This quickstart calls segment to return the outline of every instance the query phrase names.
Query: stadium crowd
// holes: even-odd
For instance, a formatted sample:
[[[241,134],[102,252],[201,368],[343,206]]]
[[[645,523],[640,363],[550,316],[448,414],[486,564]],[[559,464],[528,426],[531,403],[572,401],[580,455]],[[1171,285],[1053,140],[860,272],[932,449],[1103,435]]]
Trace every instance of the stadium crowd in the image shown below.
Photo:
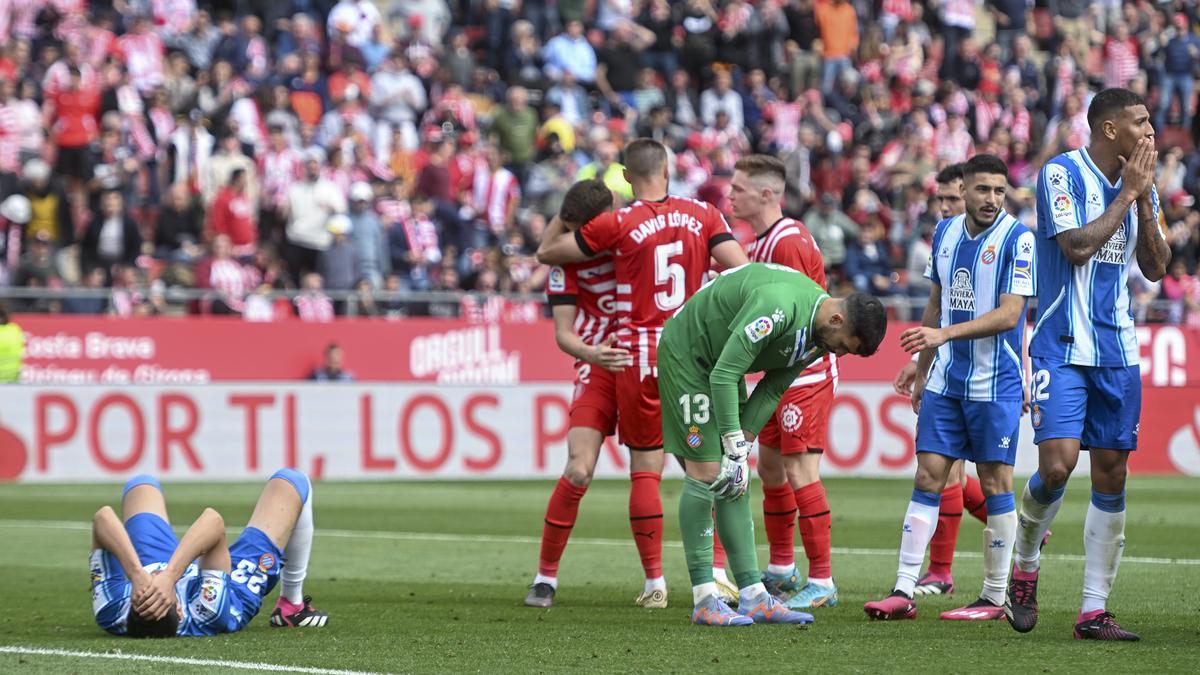
[[[785,214],[802,217],[822,250],[832,285],[887,296],[924,297],[923,271],[936,214],[933,180],[940,169],[982,151],[997,154],[1011,167],[1010,211],[1034,224],[1033,184],[1044,160],[1088,142],[1087,104],[1098,89],[1122,85],[1147,97],[1162,152],[1158,188],[1175,260],[1159,284],[1131,277],[1140,319],[1200,323],[1200,283],[1195,275],[1200,244],[1200,176],[1194,93],[1200,58],[1200,13],[1192,1],[1047,0],[323,0],[0,0],[0,287],[113,289],[74,299],[14,299],[14,310],[141,315],[174,311],[165,298],[169,287],[211,289],[186,311],[326,320],[344,308],[328,291],[352,292],[356,313],[464,315],[479,319],[531,320],[543,312],[539,303],[499,295],[540,293],[546,274],[531,253],[574,179],[600,175],[621,198],[631,196],[619,163],[623,144],[640,135],[663,141],[673,152],[672,192],[726,206],[733,164],[743,153],[767,152],[784,158],[789,170]],[[397,298],[400,291],[454,291],[462,302],[412,305]],[[1157,298],[1171,308],[1146,315],[1148,302]],[[753,233],[733,223],[743,242]]]

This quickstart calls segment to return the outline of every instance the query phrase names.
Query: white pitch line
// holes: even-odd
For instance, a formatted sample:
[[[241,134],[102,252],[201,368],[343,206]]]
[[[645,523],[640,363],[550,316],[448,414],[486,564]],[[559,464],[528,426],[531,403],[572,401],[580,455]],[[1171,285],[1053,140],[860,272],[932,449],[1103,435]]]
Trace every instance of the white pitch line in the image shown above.
[[[449,543],[520,545],[540,545],[540,538],[516,535],[485,535],[363,530],[318,529],[315,535],[332,538]],[[0,528],[25,529],[51,529],[87,531],[91,529],[91,523],[67,521],[6,520],[0,520]],[[1122,563],[1132,564],[1200,566],[1200,559],[1123,556]],[[831,552],[837,555],[882,556],[891,557],[898,555],[898,549],[858,548],[832,547]],[[570,543],[574,545],[607,546],[627,547],[633,545],[633,541],[622,539],[598,538],[571,538]],[[1041,555],[1044,559],[1080,562],[1086,560],[1085,556],[1077,554],[1058,554],[1050,553]],[[983,558],[982,553],[971,551],[955,552],[956,557],[971,558]],[[664,541],[663,546],[671,548],[682,548],[682,541]],[[230,528],[230,532],[237,534],[240,529]],[[765,550],[768,546],[760,544],[759,549]],[[176,526],[176,530],[182,532],[185,528]]]
[[[301,673],[317,675],[376,675],[365,671],[358,671],[284,665],[265,663],[150,655],[85,651],[14,646],[0,646],[0,653],[40,656],[51,656],[75,658],[107,659],[123,661],[137,661],[178,665],[186,665],[268,672],[278,672]]]

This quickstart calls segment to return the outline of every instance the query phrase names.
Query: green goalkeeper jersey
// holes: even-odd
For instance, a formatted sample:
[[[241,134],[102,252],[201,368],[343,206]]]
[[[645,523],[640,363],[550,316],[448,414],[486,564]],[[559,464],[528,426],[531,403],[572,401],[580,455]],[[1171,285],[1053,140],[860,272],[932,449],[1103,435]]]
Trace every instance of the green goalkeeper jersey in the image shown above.
[[[815,345],[815,318],[819,307],[829,296],[818,284],[794,269],[769,263],[751,263],[727,271],[697,292],[665,325],[659,348],[660,366],[701,369],[706,372],[717,430],[722,435],[742,429],[757,434],[774,411],[782,395],[806,366],[823,356],[825,351]],[[739,391],[746,373],[761,371],[766,373],[743,408],[739,419]]]

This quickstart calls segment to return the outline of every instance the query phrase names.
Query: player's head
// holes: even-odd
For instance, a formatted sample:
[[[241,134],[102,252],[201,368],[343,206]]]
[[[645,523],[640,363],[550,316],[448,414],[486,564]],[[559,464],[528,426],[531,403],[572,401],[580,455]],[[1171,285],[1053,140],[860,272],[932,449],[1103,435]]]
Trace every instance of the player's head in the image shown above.
[[[574,229],[582,226],[601,214],[612,209],[613,203],[613,194],[601,178],[594,178],[578,181],[567,191],[560,208],[559,217],[568,229]]]
[[[1009,181],[1007,165],[998,157],[988,154],[978,154],[963,164],[963,192],[964,206],[968,217],[977,228],[988,228],[993,224],[1003,206]]]
[[[754,154],[742,158],[735,164],[733,177],[731,181],[729,197],[734,217],[745,220],[756,218],[768,207],[778,207],[786,186],[786,169],[782,161],[775,157],[761,154]]]
[[[956,163],[945,167],[936,175],[936,197],[938,201],[940,219],[947,219],[964,213],[962,189],[963,175],[963,163]]]
[[[664,145],[652,139],[646,138],[639,138],[629,143],[625,148],[625,178],[632,185],[661,182],[664,186],[669,180],[668,154]]]
[[[1128,158],[1132,153],[1138,141],[1144,138],[1153,140],[1155,133],[1145,101],[1141,96],[1127,89],[1121,88],[1111,88],[1100,91],[1092,100],[1087,111],[1087,118],[1091,132],[1092,145],[1111,146],[1118,155]]]
[[[165,615],[160,619],[154,620],[140,616],[134,609],[130,608],[126,624],[126,636],[136,638],[152,638],[175,637],[180,619],[178,602],[172,604]]]
[[[850,354],[869,356],[876,352],[886,332],[887,318],[885,309],[877,298],[863,293],[854,293],[843,299],[827,301],[830,309],[818,312],[818,319],[814,339],[817,346],[839,356]]]

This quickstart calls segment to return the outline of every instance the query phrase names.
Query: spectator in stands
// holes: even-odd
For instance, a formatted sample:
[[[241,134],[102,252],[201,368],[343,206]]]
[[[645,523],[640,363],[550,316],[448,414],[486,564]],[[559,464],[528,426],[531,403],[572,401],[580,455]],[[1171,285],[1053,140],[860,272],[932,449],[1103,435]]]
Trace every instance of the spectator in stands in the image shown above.
[[[350,237],[354,249],[355,271],[356,278],[366,280],[372,289],[382,289],[384,277],[391,275],[391,262],[386,235],[373,206],[374,194],[370,184],[359,182],[351,186],[350,197]]]
[[[327,227],[332,237],[330,245],[319,253],[317,269],[327,288],[334,291],[345,291],[351,289],[356,279],[354,248],[350,241],[349,236],[352,225],[349,216],[342,214],[335,214],[328,219]]]
[[[1181,127],[1190,130],[1192,117],[1194,113],[1194,93],[1196,69],[1200,61],[1200,39],[1190,30],[1188,17],[1181,13],[1174,16],[1170,37],[1162,48],[1162,83],[1163,87],[1156,113],[1155,126],[1160,132],[1166,129],[1170,109],[1178,94]]]
[[[884,236],[883,227],[875,222],[862,228],[857,239],[851,242],[846,251],[845,270],[846,276],[857,291],[878,296],[891,295],[895,290],[895,283],[892,277],[892,267]]]
[[[743,116],[744,102],[741,94],[732,88],[732,78],[727,70],[719,70],[715,78],[713,87],[704,91],[700,96],[700,116],[703,123],[709,127],[715,127],[718,113],[723,111],[728,117],[728,125],[734,132],[741,132],[744,126],[744,120]]]
[[[324,359],[321,365],[314,370],[310,377],[312,381],[327,382],[353,382],[353,374],[343,368],[344,355],[341,347],[335,343],[329,343],[324,352]]]
[[[240,167],[234,169],[230,174],[227,185],[221,188],[209,210],[209,219],[206,236],[209,240],[216,235],[227,235],[232,243],[234,256],[243,259],[252,257],[257,249],[259,235],[256,220],[257,214],[250,201],[247,191],[248,179],[244,170]]]
[[[75,238],[75,225],[69,200],[61,182],[52,176],[50,166],[41,158],[27,160],[22,170],[22,177],[24,184],[23,193],[31,204],[31,217],[25,228],[25,238],[27,242],[40,233],[45,234],[45,239],[55,251],[73,245]]]
[[[522,86],[510,87],[506,97],[506,106],[497,112],[492,124],[492,130],[497,144],[509,160],[509,167],[519,182],[523,183],[527,178],[533,157],[538,126],[538,116],[535,110],[528,105],[528,93]]]
[[[99,213],[90,222],[82,240],[80,254],[83,267],[100,266],[110,268],[114,265],[133,265],[141,250],[143,240],[139,229],[127,211],[123,194],[118,190],[108,190],[101,195]]]
[[[257,204],[257,171],[254,162],[243,151],[242,145],[236,133],[232,131],[227,131],[221,138],[218,152],[210,157],[207,164],[207,171],[202,178],[202,194],[205,207],[211,207],[221,189],[230,184],[230,178],[235,170],[241,169],[245,175],[245,191],[252,203]]]
[[[4,199],[0,206],[0,288],[10,285],[10,277],[17,269],[21,253],[25,225],[30,221],[32,214],[30,203],[26,196],[18,194],[13,194]]]
[[[58,285],[60,274],[54,258],[54,249],[48,234],[44,231],[40,231],[27,241],[25,249],[21,256],[14,275],[13,286],[20,287],[48,287],[54,285]]]
[[[159,215],[158,223],[154,235],[155,256],[168,261],[188,263],[194,262],[201,254],[199,243],[201,239],[201,230],[199,214],[192,204],[186,184],[176,183],[167,189],[165,204]]]
[[[242,313],[247,295],[255,289],[261,281],[261,275],[252,267],[239,262],[233,255],[232,243],[227,235],[217,235],[213,240],[211,246],[211,255],[198,263],[195,271],[196,287],[202,289],[211,289],[211,293],[207,294],[198,307],[201,312],[225,315]]]
[[[303,178],[293,184],[288,191],[286,236],[287,246],[285,257],[289,271],[294,279],[299,280],[303,274],[315,270],[319,253],[328,247],[331,240],[326,224],[333,214],[346,212],[345,196],[336,185],[321,175],[322,158],[318,151],[311,150],[306,154]]]
[[[859,226],[838,207],[839,200],[833,193],[826,193],[821,195],[818,205],[807,212],[804,216],[804,223],[810,231],[823,257],[826,269],[840,269],[846,259],[847,241],[858,239]]]
[[[832,92],[834,84],[842,72],[852,68],[851,55],[857,50],[859,41],[857,14],[854,7],[846,0],[831,0],[827,2],[817,2],[814,13],[822,44],[822,65],[821,92],[826,95]]]
[[[489,145],[484,148],[483,153],[486,166],[480,169],[475,181],[475,195],[474,207],[488,230],[495,235],[499,235],[515,225],[517,209],[521,199],[520,184],[516,175],[505,167],[500,149],[494,146]]]
[[[428,105],[425,89],[421,81],[409,69],[407,60],[399,50],[394,50],[371,79],[370,109],[376,120],[374,150],[377,155],[384,155],[389,151],[394,130],[399,130],[404,150],[416,150],[419,144],[416,124],[419,115]]]
[[[544,47],[545,70],[548,77],[555,82],[561,81],[565,71],[569,71],[575,80],[585,85],[592,85],[596,79],[597,59],[595,51],[584,35],[583,21],[576,19],[566,21],[566,32],[551,38]]]
[[[64,300],[63,307],[64,314],[98,315],[106,313],[109,303],[109,299],[99,294],[106,289],[107,275],[104,269],[100,267],[93,267],[86,270],[82,276],[82,289],[96,293],[93,295],[70,297]]]
[[[323,291],[323,280],[320,274],[313,272],[303,275],[301,291],[293,300],[297,315],[302,321],[319,322],[327,322],[332,321],[335,313],[332,301]]]

